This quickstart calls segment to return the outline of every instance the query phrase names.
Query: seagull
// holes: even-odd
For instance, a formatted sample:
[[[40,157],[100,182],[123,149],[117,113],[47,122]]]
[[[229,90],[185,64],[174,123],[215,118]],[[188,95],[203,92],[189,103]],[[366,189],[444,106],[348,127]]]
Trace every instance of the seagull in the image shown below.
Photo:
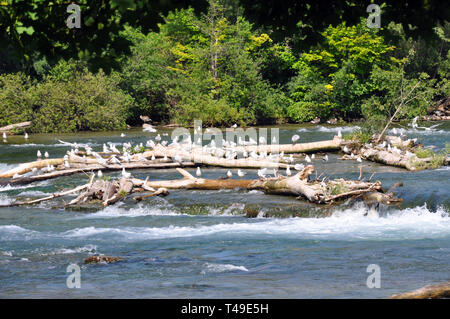
[[[127,179],[131,177],[131,173],[125,171],[125,168],[123,168],[122,171],[122,175],[124,178],[128,178]]]
[[[117,159],[117,158],[114,154],[110,159],[111,163],[120,165],[121,163],[119,159]]]
[[[156,159],[155,155],[153,154],[151,158],[152,161]]]
[[[235,124],[231,126],[233,127],[231,128],[237,128],[237,124]]]
[[[159,133],[155,138],[156,143],[157,142],[160,142],[161,141],[161,137]]]
[[[112,145],[111,143],[110,148],[114,153],[119,153],[120,155],[120,152],[113,143]]]
[[[395,135],[399,134],[398,133],[397,129],[395,128],[393,128],[392,133]]]
[[[277,144],[277,140],[275,136],[272,138],[272,144]]]
[[[29,138],[28,133],[25,132],[24,138],[27,139]]]
[[[342,134],[340,129],[338,132],[338,135],[336,135],[340,138],[342,138]]]
[[[265,168],[258,170],[258,171],[257,173],[259,177],[264,179],[265,178],[266,168]]]
[[[286,176],[291,176],[292,174],[290,170],[290,169],[289,165],[286,169]]]
[[[127,136],[123,133],[122,132],[120,136],[122,137],[124,137]]]
[[[311,162],[311,158],[307,155],[306,154],[305,161],[309,163]]]
[[[101,170],[100,171],[99,169],[97,174],[99,178],[103,177],[103,174]]]
[[[64,164],[65,168],[70,168],[71,167],[69,162],[66,160],[65,162],[64,160]]]
[[[227,176],[229,178],[233,177],[232,176],[232,172],[229,170],[228,169]]]
[[[103,144],[103,153],[110,153],[111,152],[106,145],[107,144]]]
[[[295,164],[294,166],[294,170],[295,169],[299,171],[303,170],[305,166],[302,164]]]
[[[362,161],[361,157],[359,157],[356,159],[358,160],[356,161],[361,163]]]
[[[246,175],[246,173],[239,169],[238,168],[238,172],[237,173],[239,177],[242,177]]]
[[[44,154],[45,159],[46,158],[49,158],[49,153],[46,151]]]
[[[3,132],[3,139],[5,139],[6,141],[7,137],[7,136],[5,132]]]
[[[293,135],[292,137],[292,141],[294,145],[298,140],[299,140],[300,136],[296,134],[297,135]]]
[[[201,174],[201,170],[200,167],[197,167],[196,174],[196,176],[201,176],[202,172]]]
[[[42,155],[39,149],[37,152],[37,156],[39,159]]]
[[[315,159],[315,154],[312,154],[311,159]]]
[[[349,151],[348,147],[346,146],[345,145],[343,149],[344,153],[348,153]]]

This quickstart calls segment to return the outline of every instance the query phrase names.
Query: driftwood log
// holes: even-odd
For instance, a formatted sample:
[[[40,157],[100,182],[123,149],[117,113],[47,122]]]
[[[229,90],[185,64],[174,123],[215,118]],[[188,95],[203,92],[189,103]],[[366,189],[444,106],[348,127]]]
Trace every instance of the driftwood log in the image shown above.
[[[446,299],[450,298],[450,281],[434,285],[429,285],[419,289],[409,292],[394,295],[389,298],[392,299],[442,299],[446,298]]]
[[[360,143],[353,141],[341,142],[341,150],[346,154],[340,159],[354,159],[361,158],[370,161],[392,166],[404,168],[411,171],[415,171],[419,169],[419,167],[427,167],[427,165],[433,158],[420,158],[412,152],[419,146],[415,141],[410,139],[404,140],[397,136],[385,136],[384,140],[386,144],[392,145],[392,148],[374,146],[371,144],[367,144],[361,145]],[[444,165],[448,165],[448,161],[446,158],[442,161]],[[348,155],[353,153],[354,157],[349,157]]]
[[[28,122],[24,122],[13,124],[12,124],[2,127],[0,127],[0,133],[6,132],[6,133],[10,131],[18,128],[22,129],[29,128],[31,125],[31,121],[26,121]]]

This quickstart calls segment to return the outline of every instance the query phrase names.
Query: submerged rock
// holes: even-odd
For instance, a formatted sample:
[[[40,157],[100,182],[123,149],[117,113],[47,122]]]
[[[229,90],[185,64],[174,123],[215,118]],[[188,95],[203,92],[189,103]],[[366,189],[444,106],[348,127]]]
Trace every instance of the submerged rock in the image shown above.
[[[111,263],[116,262],[121,260],[121,258],[120,257],[102,256],[91,256],[84,260],[85,265],[86,264],[91,263]]]

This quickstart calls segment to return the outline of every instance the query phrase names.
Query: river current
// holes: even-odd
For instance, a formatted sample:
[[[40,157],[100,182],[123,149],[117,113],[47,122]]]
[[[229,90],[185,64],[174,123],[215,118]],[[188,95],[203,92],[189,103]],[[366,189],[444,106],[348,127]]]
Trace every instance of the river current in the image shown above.
[[[367,178],[375,171],[374,179],[381,180],[385,189],[400,181],[404,186],[396,189],[396,195],[404,200],[400,205],[370,210],[360,203],[329,208],[321,208],[290,197],[266,195],[258,191],[231,190],[217,191],[173,190],[168,197],[159,197],[136,203],[131,199],[97,211],[74,211],[62,209],[69,197],[28,207],[0,208],[0,298],[284,298],[381,298],[450,279],[450,171],[448,167],[432,170],[413,172],[363,161],[363,174]],[[147,133],[138,128],[122,132],[116,132],[30,135],[28,142],[21,136],[10,136],[6,142],[0,142],[0,171],[5,171],[21,163],[35,160],[37,150],[50,152],[50,157],[61,157],[71,148],[58,141],[86,143],[100,152],[103,143],[144,142],[158,133]],[[85,183],[88,177],[82,174],[21,186],[0,186],[0,203],[8,203],[17,199],[36,198]],[[300,143],[331,139],[340,129],[344,135],[356,126],[279,126],[281,143],[289,143],[293,134],[300,134]],[[317,171],[331,177],[358,178],[360,164],[355,161],[340,161],[338,153],[331,153],[329,162],[323,162],[318,154],[313,162]],[[429,131],[400,127],[399,132],[439,151],[450,141],[450,123],[446,122]],[[181,177],[174,169],[152,170],[130,170],[135,178],[172,179]],[[81,289],[69,289],[66,284],[70,263],[81,266]],[[367,267],[372,264],[378,265],[380,270],[380,288],[369,288]],[[119,256],[121,261],[109,264],[82,264],[91,255]],[[213,178],[225,176],[227,170],[218,168],[202,168],[202,177]],[[258,218],[246,218],[245,213],[248,206],[259,211]],[[246,170],[248,178],[257,178],[256,170]],[[118,176],[121,172],[105,172],[103,175]],[[169,139],[170,130],[159,130],[169,134],[162,139]],[[239,178],[233,169],[233,178]],[[188,168],[192,174],[196,168]]]

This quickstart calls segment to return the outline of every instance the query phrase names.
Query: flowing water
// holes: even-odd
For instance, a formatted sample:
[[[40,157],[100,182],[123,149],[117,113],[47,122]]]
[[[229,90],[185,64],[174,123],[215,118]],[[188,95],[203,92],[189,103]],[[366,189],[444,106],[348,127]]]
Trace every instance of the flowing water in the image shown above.
[[[374,179],[380,179],[386,189],[400,180],[405,185],[395,191],[404,201],[400,206],[369,209],[359,203],[332,208],[322,208],[288,197],[266,195],[258,191],[229,190],[223,191],[172,191],[166,198],[152,198],[137,204],[131,199],[100,210],[72,211],[62,209],[66,198],[29,207],[0,208],[0,297],[63,298],[107,297],[112,298],[380,298],[450,279],[450,172],[447,167],[419,172],[413,172],[363,161],[363,172],[366,179],[375,171]],[[14,136],[0,144],[0,172],[9,169],[20,163],[35,160],[37,150],[48,151],[51,157],[62,157],[69,148],[57,141],[88,143],[96,150],[101,150],[103,143],[144,142],[157,133],[143,133],[139,128],[125,131],[126,137],[120,137],[120,132],[32,135],[27,143],[22,136]],[[35,198],[85,183],[88,178],[82,174],[21,186],[0,186],[0,203],[8,203],[16,199]],[[302,142],[331,139],[339,129],[345,134],[356,127],[302,126],[281,126],[280,143],[289,143],[293,134],[299,134]],[[313,161],[317,171],[331,177],[358,178],[360,164],[355,161],[340,161],[337,154],[331,154],[328,163],[323,162],[320,155]],[[421,131],[405,128],[400,131],[439,151],[450,141],[450,123],[446,122],[431,131]],[[181,177],[175,170],[136,170],[131,173],[137,178],[172,179]],[[81,289],[68,289],[66,284],[68,265],[73,263],[81,266]],[[370,289],[366,284],[369,264],[380,265],[381,287]],[[123,260],[110,264],[83,264],[84,259],[93,255],[119,256]],[[204,168],[202,177],[213,178],[225,176],[226,170],[217,168]],[[259,210],[258,218],[245,218],[248,207]],[[256,178],[256,170],[247,170],[247,178]],[[117,176],[119,172],[111,172],[104,175]]]

